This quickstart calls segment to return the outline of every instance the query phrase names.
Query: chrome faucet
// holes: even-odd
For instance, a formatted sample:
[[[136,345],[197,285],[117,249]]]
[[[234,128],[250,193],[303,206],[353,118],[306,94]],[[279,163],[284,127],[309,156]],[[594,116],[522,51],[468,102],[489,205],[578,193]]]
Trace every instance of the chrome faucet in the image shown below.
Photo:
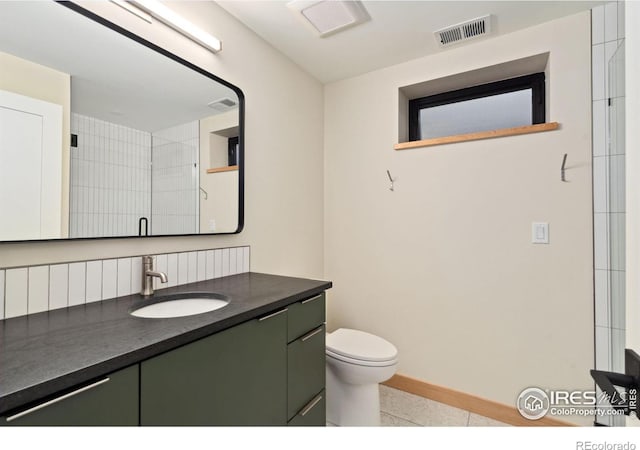
[[[153,283],[153,278],[158,277],[162,283],[167,283],[168,279],[166,274],[163,272],[153,271],[153,256],[143,256],[142,259],[143,272],[142,275],[142,285],[141,296],[150,296],[154,294]]]

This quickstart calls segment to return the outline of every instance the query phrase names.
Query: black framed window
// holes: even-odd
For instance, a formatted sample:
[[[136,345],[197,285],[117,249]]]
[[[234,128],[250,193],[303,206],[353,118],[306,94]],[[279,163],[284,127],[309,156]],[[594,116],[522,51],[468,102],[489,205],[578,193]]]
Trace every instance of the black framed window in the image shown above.
[[[409,101],[409,140],[414,141],[426,139],[537,124],[545,123],[545,73],[533,74],[414,99]]]

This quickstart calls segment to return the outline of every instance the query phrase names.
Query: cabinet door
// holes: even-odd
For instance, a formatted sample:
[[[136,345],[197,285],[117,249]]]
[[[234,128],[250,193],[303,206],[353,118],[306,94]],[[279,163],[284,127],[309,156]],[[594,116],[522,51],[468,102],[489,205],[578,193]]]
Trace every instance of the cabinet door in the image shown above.
[[[287,365],[287,319],[286,309],[260,319],[252,320],[146,361],[141,364],[141,425],[286,425]]]
[[[16,412],[0,419],[0,425],[66,426],[99,426],[103,425],[118,426],[131,426],[138,425],[138,403],[139,399],[138,390],[139,381],[138,372],[139,366],[135,365],[101,378],[90,384],[81,386],[37,404]]]

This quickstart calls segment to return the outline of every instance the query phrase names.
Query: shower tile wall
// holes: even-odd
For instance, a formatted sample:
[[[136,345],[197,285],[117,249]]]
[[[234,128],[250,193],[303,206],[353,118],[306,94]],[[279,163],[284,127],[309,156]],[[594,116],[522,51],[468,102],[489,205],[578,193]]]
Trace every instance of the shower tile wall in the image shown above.
[[[141,290],[142,260],[140,256],[123,258],[87,261],[49,265],[0,269],[0,319],[9,318],[88,303],[106,300],[116,297],[134,294]],[[168,283],[162,284],[156,281],[155,288],[161,289],[191,282],[218,278],[222,276],[250,272],[250,246],[237,247],[155,255],[155,268],[168,274]]]
[[[624,225],[625,221],[624,178],[625,163],[623,143],[615,142],[615,125],[618,113],[624,114],[624,108],[615,107],[623,101],[612,87],[610,76],[610,65],[624,39],[624,1],[608,3],[592,9],[592,92],[594,227],[595,307],[595,365],[598,370],[624,371],[623,354],[624,350],[625,252]],[[596,422],[607,425],[621,425],[625,422],[619,418],[599,417]]]
[[[152,215],[152,231],[153,235],[174,234],[190,234],[199,232],[199,175],[198,171],[199,157],[199,123],[195,121],[185,124],[154,132],[152,142],[153,153],[152,168],[152,194],[153,198]]]
[[[149,133],[78,114],[72,113],[71,118],[71,133],[78,135],[78,147],[71,147],[71,163],[70,176],[71,180],[70,203],[70,237],[75,238],[86,237],[138,235],[138,218],[150,216],[151,171],[149,162],[151,158],[151,137]]]

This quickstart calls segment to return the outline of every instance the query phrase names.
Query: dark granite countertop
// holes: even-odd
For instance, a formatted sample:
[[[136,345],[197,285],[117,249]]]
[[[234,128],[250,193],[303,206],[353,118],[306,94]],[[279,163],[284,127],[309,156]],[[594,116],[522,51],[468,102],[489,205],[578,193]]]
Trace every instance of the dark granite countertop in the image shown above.
[[[142,300],[138,294],[20,317],[0,321],[0,415],[4,413],[149,358],[322,292],[332,286],[330,282],[254,273],[247,273],[183,285],[157,291],[156,296],[181,292],[216,292],[230,297],[231,301],[228,306],[212,312],[185,317],[164,319],[149,319],[133,317],[128,313],[133,304]]]

